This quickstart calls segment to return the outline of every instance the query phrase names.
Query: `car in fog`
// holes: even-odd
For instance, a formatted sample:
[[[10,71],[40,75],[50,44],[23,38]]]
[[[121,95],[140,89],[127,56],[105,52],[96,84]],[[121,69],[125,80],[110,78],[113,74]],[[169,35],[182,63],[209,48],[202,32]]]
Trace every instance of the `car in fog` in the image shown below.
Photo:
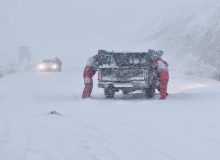
[[[58,62],[56,58],[54,59],[45,59],[40,63],[37,65],[37,70],[41,72],[61,72],[61,63],[59,63],[59,60]]]

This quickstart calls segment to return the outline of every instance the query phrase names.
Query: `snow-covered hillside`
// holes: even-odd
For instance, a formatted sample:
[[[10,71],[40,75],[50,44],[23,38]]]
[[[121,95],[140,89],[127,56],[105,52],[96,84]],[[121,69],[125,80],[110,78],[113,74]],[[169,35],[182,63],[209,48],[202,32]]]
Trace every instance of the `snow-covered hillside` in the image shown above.
[[[143,160],[147,159],[164,160],[176,159],[181,160],[193,160],[197,159],[204,160],[210,159],[214,160],[218,160],[220,156],[219,150],[220,134],[220,122],[219,108],[220,84],[214,81],[191,76],[177,75],[179,74],[171,71],[171,80],[169,88],[169,98],[165,101],[160,101],[158,94],[154,99],[148,100],[144,99],[140,93],[130,94],[126,96],[117,93],[115,100],[105,100],[102,90],[95,85],[92,99],[82,100],[81,95],[83,84],[81,73],[82,71],[77,69],[72,71],[65,71],[61,73],[37,73],[31,72],[23,73],[19,73],[0,79],[0,159],[9,160],[66,160],[70,159],[97,160],[135,160],[133,159]]]
[[[213,1],[209,2],[203,3],[198,3],[194,5],[189,5],[171,10],[165,15],[161,16],[152,26],[146,26],[145,32],[148,34],[141,34],[142,43],[153,43],[157,48],[161,48],[165,50],[169,55],[170,53],[169,59],[174,62],[177,67],[188,72],[192,72],[194,75],[197,71],[201,76],[202,70],[205,76],[210,75],[216,72],[219,72],[220,64],[220,28],[220,3],[217,1]],[[187,65],[185,68],[182,64]]]

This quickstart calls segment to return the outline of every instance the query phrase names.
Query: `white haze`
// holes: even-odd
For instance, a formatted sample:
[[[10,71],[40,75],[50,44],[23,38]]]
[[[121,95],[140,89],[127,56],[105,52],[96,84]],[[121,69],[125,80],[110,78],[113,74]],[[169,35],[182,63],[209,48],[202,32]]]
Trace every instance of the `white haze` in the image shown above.
[[[204,5],[202,0],[181,1],[173,0],[149,0],[122,1],[118,0],[104,1],[92,0],[88,1],[60,0],[0,0],[0,71],[5,70],[0,79],[0,160],[210,160],[219,160],[220,154],[219,150],[220,140],[220,109],[218,105],[220,101],[220,87],[219,82],[199,76],[181,74],[173,64],[180,63],[182,67],[192,61],[197,62],[197,57],[187,57],[191,54],[180,56],[181,52],[174,54],[168,51],[169,47],[163,41],[168,35],[164,34],[152,43],[152,39],[147,35],[155,30],[149,26],[163,22],[179,22],[172,19],[177,14],[169,11],[177,10],[183,6],[189,6],[193,5],[195,9],[200,5]],[[151,47],[165,50],[165,57],[169,63],[170,79],[168,87],[169,95],[165,101],[160,101],[158,91],[153,99],[145,99],[143,94],[138,92],[124,95],[120,92],[116,94],[114,99],[105,99],[103,89],[98,88],[97,84],[98,76],[94,77],[94,87],[91,99],[82,100],[81,96],[84,83],[81,70],[84,66],[86,59],[100,48],[111,50],[144,50]],[[27,64],[21,64],[1,66],[6,61],[16,61],[18,54],[16,48],[21,45],[30,45],[34,62],[46,57],[52,57],[56,55],[62,58],[64,63],[63,73],[45,73],[30,71],[23,72]],[[172,41],[176,52],[181,41],[175,41],[181,33],[172,31],[178,33]],[[140,43],[140,38],[151,39]],[[162,23],[161,29],[167,26]],[[195,70],[201,67],[196,65]],[[169,28],[173,30],[174,26]]]
[[[94,54],[98,49],[102,48],[110,50],[117,50],[146,49],[143,47],[132,47],[133,43],[138,38],[138,34],[146,27],[159,19],[164,18],[164,13],[169,13],[169,11],[184,5],[199,4],[204,2],[200,0],[189,1],[161,0],[137,0],[133,1],[123,0],[113,0],[109,1],[101,0],[83,0],[79,1],[75,0],[0,0],[0,56],[1,62],[12,58],[16,60],[17,54],[17,47],[23,45],[27,45],[31,47],[32,52],[34,59],[46,58],[55,56],[59,56],[67,63],[76,66],[82,65],[88,56]]]
[[[161,17],[149,27],[145,26],[142,31],[139,35],[140,38],[137,42],[137,46],[148,44],[153,44],[154,48],[159,48],[165,50],[165,55],[169,60],[175,70],[181,71],[186,73],[202,75],[206,77],[211,76],[220,79],[220,63],[219,58],[220,54],[219,43],[219,37],[220,33],[219,29],[220,23],[219,19],[220,15],[219,8],[220,10],[220,2],[216,1],[197,3],[179,7],[180,8],[175,8],[166,13],[166,16]]]

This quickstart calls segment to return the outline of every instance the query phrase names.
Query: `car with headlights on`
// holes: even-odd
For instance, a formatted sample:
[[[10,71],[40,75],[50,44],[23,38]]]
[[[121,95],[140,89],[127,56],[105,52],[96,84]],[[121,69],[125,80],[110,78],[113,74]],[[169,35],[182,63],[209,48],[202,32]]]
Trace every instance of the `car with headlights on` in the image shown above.
[[[44,60],[40,63],[37,65],[37,70],[41,72],[58,72],[60,71],[60,67],[59,63],[57,63],[56,59],[46,59]]]

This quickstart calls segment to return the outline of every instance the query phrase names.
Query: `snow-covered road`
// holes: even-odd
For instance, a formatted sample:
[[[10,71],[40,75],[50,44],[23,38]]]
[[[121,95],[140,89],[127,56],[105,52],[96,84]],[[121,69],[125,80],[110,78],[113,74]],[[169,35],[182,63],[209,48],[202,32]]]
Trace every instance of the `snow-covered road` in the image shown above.
[[[92,99],[85,100],[81,100],[81,92],[83,87],[80,69],[61,73],[19,73],[9,76],[0,79],[0,160],[136,160],[193,160],[197,159],[202,160],[220,160],[220,84],[214,81],[190,76],[179,75],[173,72],[171,78],[169,89],[170,94],[168,99],[164,101],[158,100],[159,94],[153,99],[147,100],[139,93],[132,94],[125,96],[117,94],[115,99],[111,100],[105,100],[102,91],[95,86]],[[49,113],[56,110],[54,114]]]

